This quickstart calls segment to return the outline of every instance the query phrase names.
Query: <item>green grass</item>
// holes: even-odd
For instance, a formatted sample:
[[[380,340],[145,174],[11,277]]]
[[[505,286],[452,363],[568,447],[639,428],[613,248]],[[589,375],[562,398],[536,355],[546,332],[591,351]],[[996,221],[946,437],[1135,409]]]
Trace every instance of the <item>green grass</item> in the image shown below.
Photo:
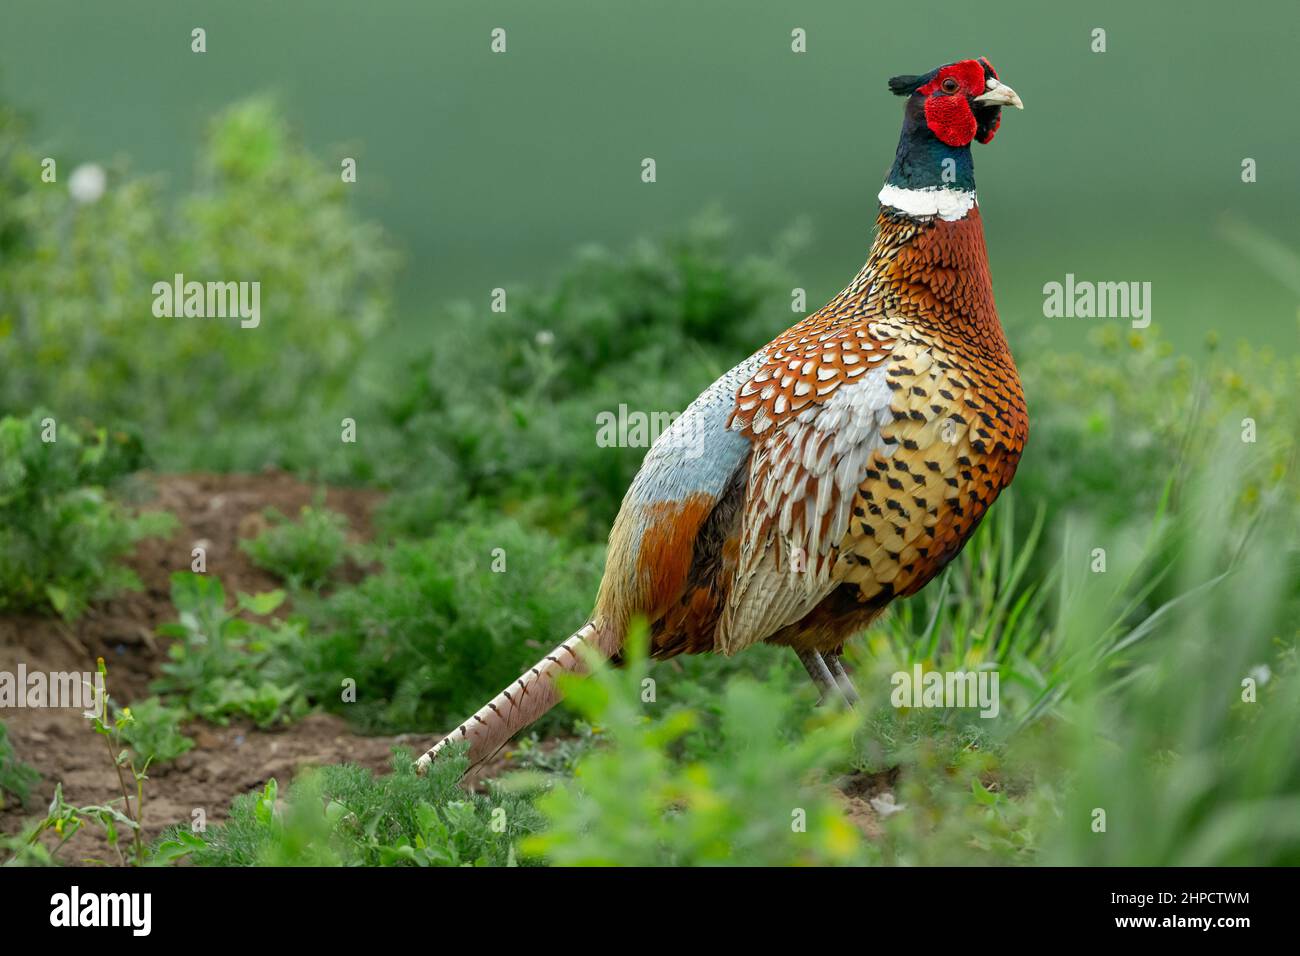
[[[0,721],[0,808],[4,807],[8,799],[16,799],[19,805],[25,805],[32,787],[40,778],[37,771],[17,758],[8,739],[8,731],[4,723]]]

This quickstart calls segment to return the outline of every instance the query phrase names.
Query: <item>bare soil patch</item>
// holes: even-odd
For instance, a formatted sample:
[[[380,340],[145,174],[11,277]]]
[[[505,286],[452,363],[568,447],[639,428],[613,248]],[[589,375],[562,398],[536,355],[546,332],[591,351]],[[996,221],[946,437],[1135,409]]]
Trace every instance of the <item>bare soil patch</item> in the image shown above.
[[[319,488],[279,471],[253,475],[195,474],[144,476],[145,510],[166,510],[178,518],[177,531],[168,539],[144,540],[126,563],[138,574],[144,588],[95,605],[74,624],[35,615],[0,615],[0,669],[14,671],[22,661],[29,671],[93,671],[99,655],[109,664],[109,690],[121,703],[145,696],[165,657],[168,640],[155,636],[155,627],[175,618],[170,599],[170,574],[190,567],[191,549],[201,544],[207,551],[207,572],[219,576],[231,597],[238,591],[254,593],[275,588],[280,582],[252,564],[238,546],[239,539],[255,536],[267,523],[262,513],[271,506],[290,516],[314,500]],[[272,776],[284,784],[304,767],[351,761],[375,771],[387,768],[392,746],[427,747],[427,738],[357,736],[337,715],[314,714],[287,728],[264,730],[240,722],[223,727],[196,720],[185,727],[197,746],[175,761],[149,769],[143,817],[150,840],[172,823],[189,823],[195,810],[202,809],[209,823],[225,820],[232,797],[261,786]],[[6,709],[1,713],[17,756],[43,775],[24,808],[11,804],[0,812],[0,831],[13,834],[50,804],[55,784],[62,782],[65,800],[82,805],[107,801],[120,793],[103,738],[95,735],[77,709]],[[355,541],[370,539],[372,512],[382,497],[365,489],[325,489],[326,506],[346,516]],[[65,864],[93,858],[115,863],[116,856],[98,831],[82,830],[58,855]],[[344,578],[358,578],[364,569],[345,568]]]

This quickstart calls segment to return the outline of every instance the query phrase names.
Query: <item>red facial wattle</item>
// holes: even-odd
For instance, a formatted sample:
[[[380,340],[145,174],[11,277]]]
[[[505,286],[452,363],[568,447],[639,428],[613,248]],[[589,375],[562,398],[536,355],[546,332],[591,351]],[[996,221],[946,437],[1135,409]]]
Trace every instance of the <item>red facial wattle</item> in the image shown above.
[[[986,80],[985,61],[966,60],[943,67],[924,85],[916,90],[924,97],[926,122],[932,133],[943,143],[956,147],[968,145],[976,137],[980,125],[970,106],[969,99],[984,93]],[[982,133],[980,141],[987,142],[996,130],[996,124],[987,133],[987,139]]]
[[[927,124],[936,137],[947,145],[957,147],[969,144],[976,134],[978,123],[964,96],[958,95],[939,95],[928,98],[925,103],[925,112]]]

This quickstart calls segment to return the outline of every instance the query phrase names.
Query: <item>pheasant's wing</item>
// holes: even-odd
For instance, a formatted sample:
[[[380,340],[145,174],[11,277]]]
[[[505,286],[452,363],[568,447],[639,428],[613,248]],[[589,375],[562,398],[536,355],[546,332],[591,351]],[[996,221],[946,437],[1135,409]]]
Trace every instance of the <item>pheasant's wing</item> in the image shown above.
[[[729,654],[765,638],[806,615],[839,584],[840,545],[848,531],[851,509],[874,452],[890,455],[894,440],[884,431],[894,420],[890,356],[898,342],[888,322],[875,322],[818,328],[811,317],[773,342],[762,365],[739,390],[730,426],[753,441],[737,571],[717,629],[717,649]]]
[[[678,602],[688,582],[698,536],[712,513],[744,471],[751,447],[749,439],[728,427],[737,390],[752,376],[764,357],[760,351],[721,376],[693,402],[654,443],[629,488],[611,530],[606,568],[597,602],[597,609],[616,608],[644,615],[653,623]]]

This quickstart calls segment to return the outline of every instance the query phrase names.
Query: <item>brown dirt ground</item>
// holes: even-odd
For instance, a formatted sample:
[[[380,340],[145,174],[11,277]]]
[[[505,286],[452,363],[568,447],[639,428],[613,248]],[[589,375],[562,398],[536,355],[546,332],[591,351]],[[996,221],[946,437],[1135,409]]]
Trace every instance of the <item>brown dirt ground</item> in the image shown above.
[[[126,702],[145,696],[165,657],[166,639],[155,636],[156,626],[174,619],[170,596],[170,574],[189,569],[192,547],[205,546],[208,572],[219,576],[232,600],[236,592],[255,593],[279,587],[280,581],[253,565],[238,547],[238,540],[254,536],[267,524],[262,512],[271,507],[293,516],[321,490],[280,471],[253,475],[196,474],[141,476],[146,498],[140,509],[169,511],[179,523],[171,538],[143,540],[126,563],[140,577],[143,588],[94,605],[71,626],[55,618],[32,615],[0,615],[0,669],[13,671],[21,660],[30,671],[94,671],[96,658],[103,655],[109,667],[109,690],[115,700]],[[174,823],[188,824],[195,809],[203,809],[209,824],[224,821],[233,797],[263,786],[273,776],[283,785],[305,768],[348,761],[378,772],[387,768],[393,745],[417,750],[434,742],[428,735],[359,736],[338,716],[316,713],[287,728],[261,730],[245,722],[223,727],[196,720],[184,728],[197,745],[175,761],[150,769],[145,791],[144,828],[149,840]],[[5,709],[2,715],[18,759],[35,767],[42,775],[24,809],[12,801],[0,811],[0,833],[13,834],[43,815],[57,782],[62,782],[65,800],[80,805],[106,802],[121,792],[103,738],[91,732],[78,709]],[[837,782],[837,791],[849,818],[870,838],[880,836],[879,816],[869,800],[890,789],[894,781],[883,775],[856,775]],[[354,542],[370,540],[373,512],[382,496],[370,490],[326,488],[326,506],[346,516]],[[73,837],[57,856],[65,864],[97,860],[114,863],[117,858],[98,829],[86,828]],[[475,784],[507,769],[511,760],[503,756],[475,775]],[[353,565],[343,569],[341,578],[356,581],[367,569]]]
[[[126,564],[139,576],[144,588],[97,604],[71,626],[47,616],[0,615],[0,669],[13,670],[21,660],[30,671],[93,671],[99,655],[109,664],[109,692],[120,702],[145,696],[164,659],[167,640],[155,636],[155,627],[175,617],[169,599],[171,573],[189,568],[192,547],[206,547],[208,573],[219,575],[231,598],[238,591],[253,593],[279,587],[279,581],[253,565],[238,547],[239,539],[255,536],[266,522],[262,512],[271,506],[290,516],[312,501],[318,489],[279,471],[253,475],[192,474],[145,477],[151,496],[141,510],[169,510],[179,521],[172,538],[143,540]],[[210,823],[224,820],[232,797],[262,785],[273,776],[284,784],[302,767],[348,761],[376,770],[387,768],[391,747],[399,743],[414,749],[427,742],[424,738],[358,736],[336,715],[314,714],[288,728],[265,730],[237,722],[225,728],[198,721],[185,726],[197,746],[175,761],[151,769],[145,792],[144,823],[150,839],[175,822],[188,823],[194,810],[202,807]],[[6,709],[3,714],[17,757],[42,772],[25,809],[12,802],[0,812],[0,832],[11,834],[42,815],[60,781],[66,800],[81,805],[108,801],[120,792],[104,743],[76,709]],[[355,489],[327,489],[326,505],[346,516],[354,541],[370,538],[372,511],[381,498],[374,492]],[[60,850],[59,859],[70,864],[88,858],[110,861],[116,858],[99,832],[85,829]],[[365,569],[348,567],[342,577],[357,578]]]

